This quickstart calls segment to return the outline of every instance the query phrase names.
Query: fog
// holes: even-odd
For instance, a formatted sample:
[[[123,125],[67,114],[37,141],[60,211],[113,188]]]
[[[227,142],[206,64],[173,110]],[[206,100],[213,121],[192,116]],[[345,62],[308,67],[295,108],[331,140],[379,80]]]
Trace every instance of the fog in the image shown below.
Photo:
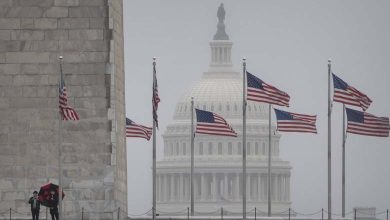
[[[311,213],[327,207],[327,59],[332,58],[332,71],[350,84],[366,94],[373,100],[368,112],[378,116],[390,117],[390,40],[390,1],[358,1],[354,0],[336,1],[278,1],[235,1],[231,0],[219,1],[194,1],[172,0],[159,1],[143,0],[124,0],[125,63],[126,83],[126,116],[141,124],[152,125],[151,89],[152,85],[152,57],[157,57],[157,75],[161,100],[158,111],[160,128],[157,133],[158,160],[163,158],[163,141],[161,136],[172,119],[176,103],[192,84],[198,81],[208,68],[210,57],[209,43],[216,31],[217,19],[216,14],[219,4],[223,1],[226,12],[225,24],[227,33],[233,42],[232,60],[237,71],[241,70],[241,58],[247,57],[247,70],[288,93],[291,98],[289,111],[317,115],[317,135],[293,133],[282,133],[280,144],[281,159],[289,161],[293,168],[291,172],[291,194],[292,208],[302,213]],[[376,207],[378,212],[390,208],[390,138],[378,138],[348,134],[346,144],[346,212],[351,211],[353,207],[360,206]],[[152,171],[152,141],[127,137],[128,209],[129,214],[141,214],[152,208]],[[332,114],[332,205],[334,213],[341,213],[341,159],[342,105],[334,102]]]

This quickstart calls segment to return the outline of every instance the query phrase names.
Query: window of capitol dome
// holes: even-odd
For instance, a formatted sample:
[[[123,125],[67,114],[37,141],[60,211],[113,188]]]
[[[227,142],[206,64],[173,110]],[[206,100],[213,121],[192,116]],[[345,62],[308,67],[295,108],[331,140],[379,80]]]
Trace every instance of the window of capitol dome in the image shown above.
[[[182,146],[182,151],[183,153],[181,154],[186,155],[186,143],[183,143]]]
[[[201,141],[199,144],[199,155],[203,155],[203,144]]]

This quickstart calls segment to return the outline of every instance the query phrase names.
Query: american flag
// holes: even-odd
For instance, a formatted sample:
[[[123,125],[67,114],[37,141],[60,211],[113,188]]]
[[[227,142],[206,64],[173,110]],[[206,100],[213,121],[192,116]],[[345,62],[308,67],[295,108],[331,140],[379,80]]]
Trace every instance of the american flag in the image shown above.
[[[352,109],[346,108],[347,118],[347,132],[357,134],[370,136],[385,137],[389,137],[389,129],[390,131],[389,118],[387,117],[378,117],[368,113],[364,112],[357,111]]]
[[[158,117],[157,112],[158,108],[158,104],[160,101],[160,99],[158,93],[158,88],[156,75],[155,60],[153,63],[153,93],[152,97],[153,115],[153,119],[155,122],[157,129],[158,127]]]
[[[135,137],[146,138],[144,139],[150,140],[152,133],[152,128],[141,125],[138,124],[128,118],[126,118],[126,137]]]
[[[313,133],[317,133],[316,126],[316,116],[288,112],[276,109],[274,109],[276,114],[277,122],[277,129],[278,131],[289,132],[302,132]]]
[[[195,108],[196,112],[197,122],[196,129],[196,133],[203,134],[217,135],[224,136],[230,136],[237,137],[237,134],[227,122],[220,116],[212,112],[196,109]]]
[[[349,85],[344,81],[343,80],[332,73],[333,78],[334,90],[334,94],[333,101],[343,103],[349,105],[360,107],[361,107],[364,112],[370,105],[372,101],[369,97],[355,88]]]
[[[62,115],[62,120],[79,120],[79,117],[77,113],[72,107],[68,105],[68,101],[67,90],[65,84],[65,83],[62,77],[62,73],[61,72],[61,77],[59,85],[59,110],[61,117]]]
[[[265,83],[265,82],[253,75],[248,72],[247,73],[247,99],[252,101],[261,102],[278,105],[281,106],[287,106],[288,108],[289,104],[290,96],[286,93],[270,85]]]

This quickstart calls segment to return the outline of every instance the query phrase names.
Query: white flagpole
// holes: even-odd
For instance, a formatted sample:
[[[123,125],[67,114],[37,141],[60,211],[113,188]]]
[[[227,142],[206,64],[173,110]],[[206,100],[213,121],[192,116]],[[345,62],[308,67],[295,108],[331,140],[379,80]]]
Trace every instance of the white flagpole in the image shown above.
[[[154,118],[153,119],[153,163],[153,175],[153,187],[153,200],[152,215],[153,215],[152,219],[155,220],[156,216],[156,122]],[[153,106],[154,104],[155,94],[155,90],[156,68],[156,59],[154,56],[153,61]]]
[[[62,123],[63,118],[62,113],[63,112],[60,112],[59,117],[59,172],[59,179],[58,198],[59,214],[59,218],[60,220],[64,219],[62,217],[62,144],[63,140],[62,133],[63,128]],[[59,55],[60,69],[59,89],[59,94],[58,98],[60,98],[60,88],[63,82],[62,81],[63,77],[62,68],[63,57]]]
[[[246,60],[247,59],[243,58],[243,140],[242,147],[243,145],[242,154],[243,159],[242,162],[243,173],[242,176],[242,184],[243,192],[242,190],[243,196],[243,220],[246,220],[246,103],[247,105],[246,98]]]
[[[271,104],[269,104],[269,141],[268,158],[268,215],[269,217],[272,215],[271,210],[271,148],[271,137]]]
[[[345,148],[346,140],[345,123],[345,113],[346,109],[345,108],[345,104],[343,104],[343,117],[342,136],[343,140],[342,141],[342,216],[344,219],[345,215]]]
[[[331,77],[331,61],[332,60],[328,59],[328,220],[331,220],[332,218],[331,194],[331,106],[332,108],[330,87]]]
[[[190,178],[190,182],[191,186],[190,186],[191,206],[191,216],[194,216],[194,180],[193,182],[194,176],[194,137],[195,137],[193,129],[194,129],[194,125],[193,127],[194,121],[194,101],[192,96],[191,98],[191,127],[190,131],[191,131],[190,137],[191,143],[191,163]]]

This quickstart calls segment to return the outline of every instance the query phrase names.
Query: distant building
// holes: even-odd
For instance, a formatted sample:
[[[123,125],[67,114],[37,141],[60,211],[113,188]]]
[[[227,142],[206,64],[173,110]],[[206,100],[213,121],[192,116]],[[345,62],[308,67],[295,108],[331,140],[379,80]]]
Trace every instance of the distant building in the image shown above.
[[[211,59],[208,72],[203,73],[202,79],[191,88],[179,101],[176,107],[173,120],[167,127],[163,136],[164,140],[164,160],[157,162],[157,210],[160,215],[176,215],[182,215],[186,213],[186,208],[190,206],[190,149],[191,97],[194,97],[195,108],[212,111],[224,117],[232,126],[239,135],[237,138],[203,135],[196,135],[195,142],[195,179],[194,183],[195,201],[195,215],[220,215],[220,208],[223,207],[226,215],[241,215],[242,211],[242,93],[242,73],[234,70],[231,60],[231,50],[233,45],[225,31],[225,26],[223,22],[225,14],[220,8],[218,13],[219,20],[217,32],[210,43],[211,51]],[[247,212],[257,207],[258,216],[267,212],[267,198],[268,120],[268,105],[251,102],[248,102],[247,111]],[[290,163],[279,158],[279,146],[280,134],[274,133],[272,137],[272,193],[272,211],[276,213],[287,210],[291,206],[290,195]],[[276,127],[272,124],[272,130],[275,131]]]

